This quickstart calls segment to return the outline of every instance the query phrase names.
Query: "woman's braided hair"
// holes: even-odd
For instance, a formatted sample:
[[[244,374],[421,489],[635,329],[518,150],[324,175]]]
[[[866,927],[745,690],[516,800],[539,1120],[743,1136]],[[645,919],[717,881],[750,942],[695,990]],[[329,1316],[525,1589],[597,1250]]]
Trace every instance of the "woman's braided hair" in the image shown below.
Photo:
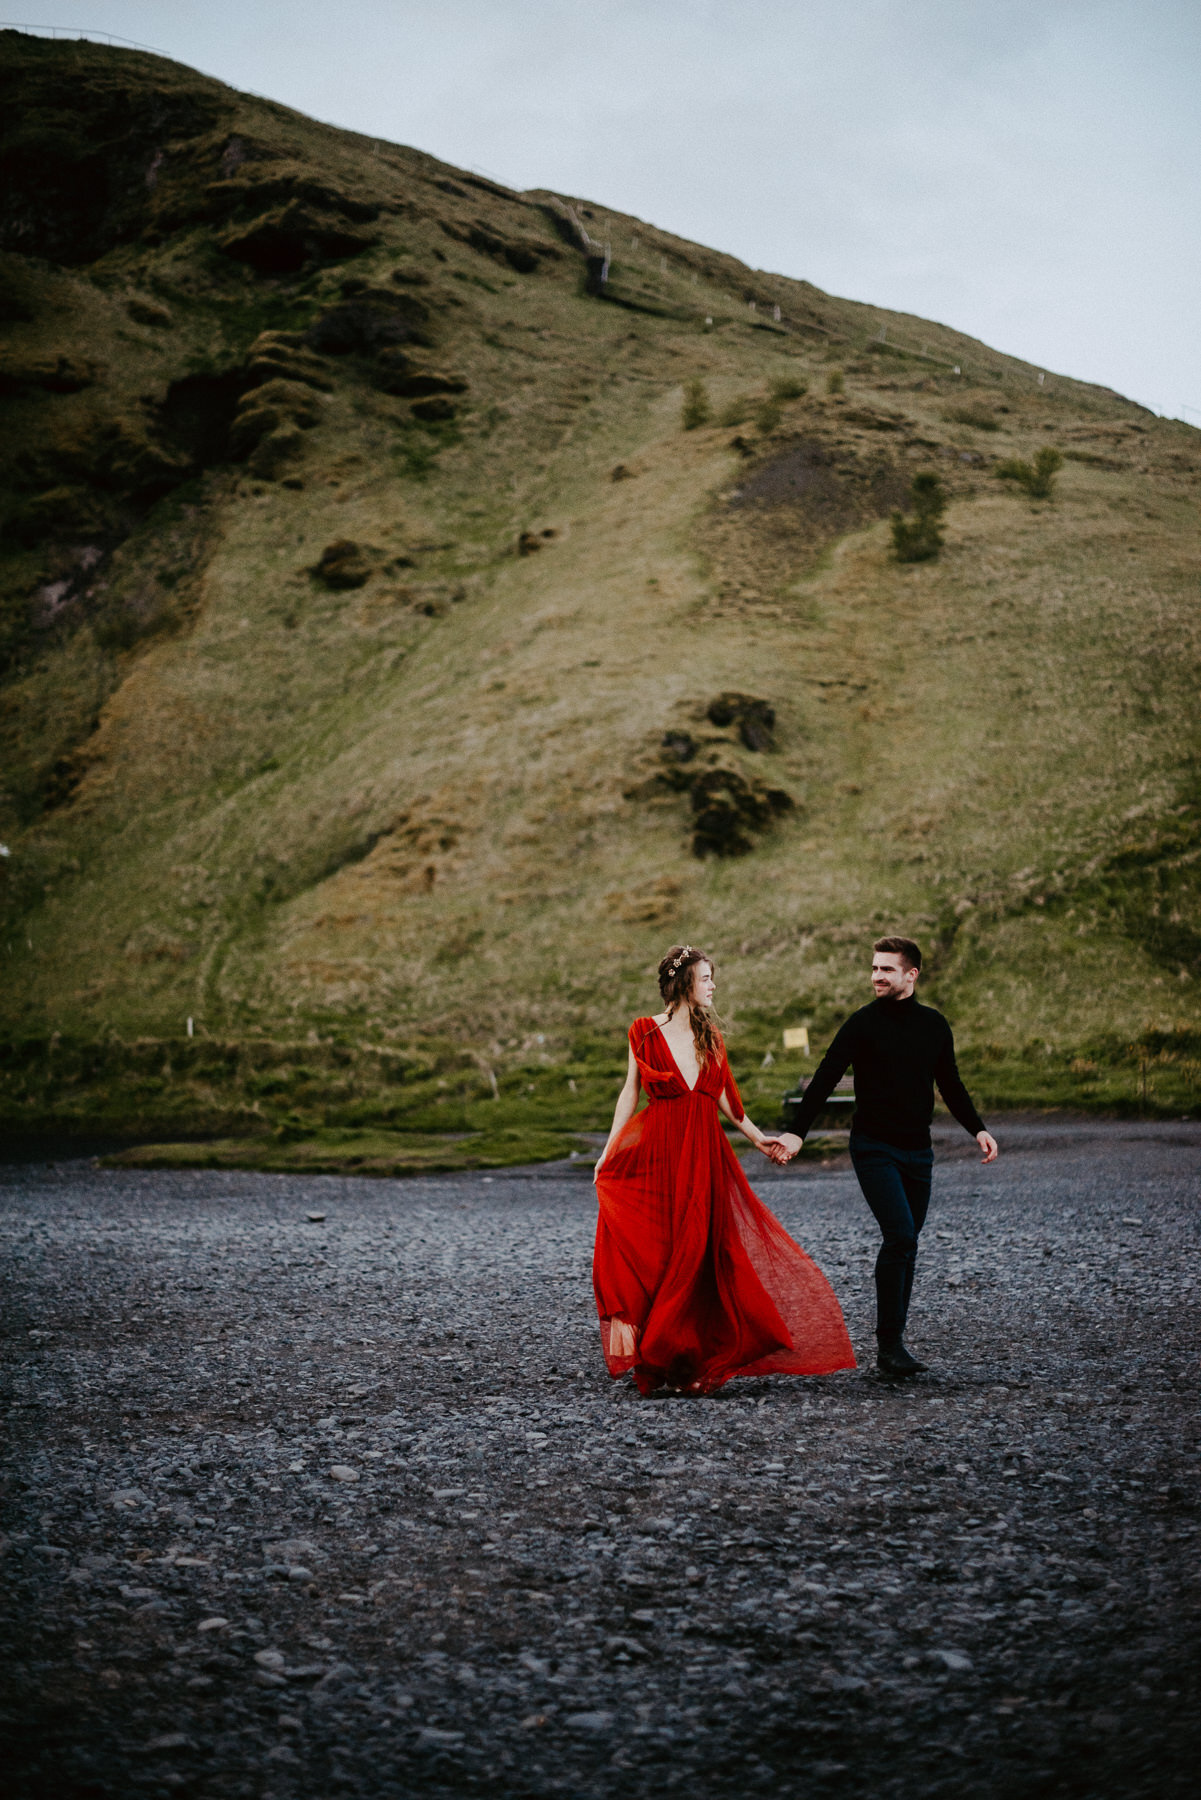
[[[720,1055],[725,1047],[713,1014],[693,999],[692,990],[695,967],[702,962],[713,968],[712,959],[705,953],[689,945],[677,945],[672,947],[659,964],[658,973],[659,989],[669,1016],[682,1006],[688,1010],[699,1065],[703,1067],[710,1057]]]

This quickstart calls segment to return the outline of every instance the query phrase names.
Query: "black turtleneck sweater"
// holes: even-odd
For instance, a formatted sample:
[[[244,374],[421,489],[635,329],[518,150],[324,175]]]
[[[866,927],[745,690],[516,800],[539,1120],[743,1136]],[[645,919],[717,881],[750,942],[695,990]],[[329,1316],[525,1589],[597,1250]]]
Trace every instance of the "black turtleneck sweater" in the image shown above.
[[[851,1130],[907,1150],[929,1147],[935,1083],[950,1112],[973,1136],[985,1129],[958,1072],[951,1028],[943,1015],[911,998],[876,999],[852,1015],[840,1029],[806,1089],[792,1128],[801,1138],[807,1135],[814,1119],[849,1066],[853,1068],[856,1104]]]

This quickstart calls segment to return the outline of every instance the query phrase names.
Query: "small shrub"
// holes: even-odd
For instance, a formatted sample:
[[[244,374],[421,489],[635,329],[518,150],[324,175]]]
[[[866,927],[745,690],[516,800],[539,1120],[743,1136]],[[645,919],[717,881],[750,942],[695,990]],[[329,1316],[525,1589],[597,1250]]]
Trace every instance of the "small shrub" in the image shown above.
[[[1063,457],[1060,451],[1051,446],[1045,446],[1036,453],[1033,463],[1017,458],[1007,459],[997,464],[994,471],[998,478],[1015,481],[1024,488],[1031,499],[1052,499],[1056,473],[1063,465]]]
[[[692,430],[702,426],[708,422],[711,416],[711,406],[707,389],[703,381],[698,378],[687,383],[684,392],[684,403],[682,413],[682,425],[684,430]]]
[[[897,562],[916,562],[936,558],[943,544],[941,519],[946,503],[946,496],[937,474],[925,470],[914,477],[911,488],[912,519],[897,511],[892,514],[891,523],[894,552]]]
[[[1055,478],[1064,461],[1061,451],[1051,446],[1044,446],[1037,454],[1034,460],[1033,478],[1028,488],[1032,498],[1047,499],[1052,497]]]
[[[754,403],[748,396],[741,396],[727,403],[718,417],[718,423],[725,427],[736,427],[744,423],[750,415]]]
[[[785,402],[803,397],[808,391],[807,382],[793,377],[782,377],[773,381],[771,385],[771,393],[773,398],[781,402]]]
[[[840,367],[831,370],[827,376],[826,385],[827,394],[836,395],[844,393],[845,383],[844,372]]]
[[[758,402],[755,412],[755,421],[758,431],[764,436],[769,436],[778,429],[782,415],[782,409],[778,400],[771,398]]]

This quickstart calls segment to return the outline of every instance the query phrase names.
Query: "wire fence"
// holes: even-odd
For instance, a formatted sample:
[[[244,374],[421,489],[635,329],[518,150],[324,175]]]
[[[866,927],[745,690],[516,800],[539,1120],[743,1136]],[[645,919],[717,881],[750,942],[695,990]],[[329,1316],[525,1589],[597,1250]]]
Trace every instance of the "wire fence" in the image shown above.
[[[80,39],[131,48],[170,59],[170,52],[107,32],[72,26],[59,26],[7,21],[0,21],[0,30],[13,30],[35,35],[53,38]]]

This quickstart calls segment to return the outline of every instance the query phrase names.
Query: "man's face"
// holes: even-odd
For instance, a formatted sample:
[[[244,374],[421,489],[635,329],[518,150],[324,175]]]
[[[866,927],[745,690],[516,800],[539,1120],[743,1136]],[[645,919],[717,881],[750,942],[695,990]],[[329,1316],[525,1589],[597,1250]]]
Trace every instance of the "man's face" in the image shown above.
[[[908,967],[895,952],[875,952],[873,958],[871,977],[873,990],[877,998],[906,998],[912,995],[919,971]]]

